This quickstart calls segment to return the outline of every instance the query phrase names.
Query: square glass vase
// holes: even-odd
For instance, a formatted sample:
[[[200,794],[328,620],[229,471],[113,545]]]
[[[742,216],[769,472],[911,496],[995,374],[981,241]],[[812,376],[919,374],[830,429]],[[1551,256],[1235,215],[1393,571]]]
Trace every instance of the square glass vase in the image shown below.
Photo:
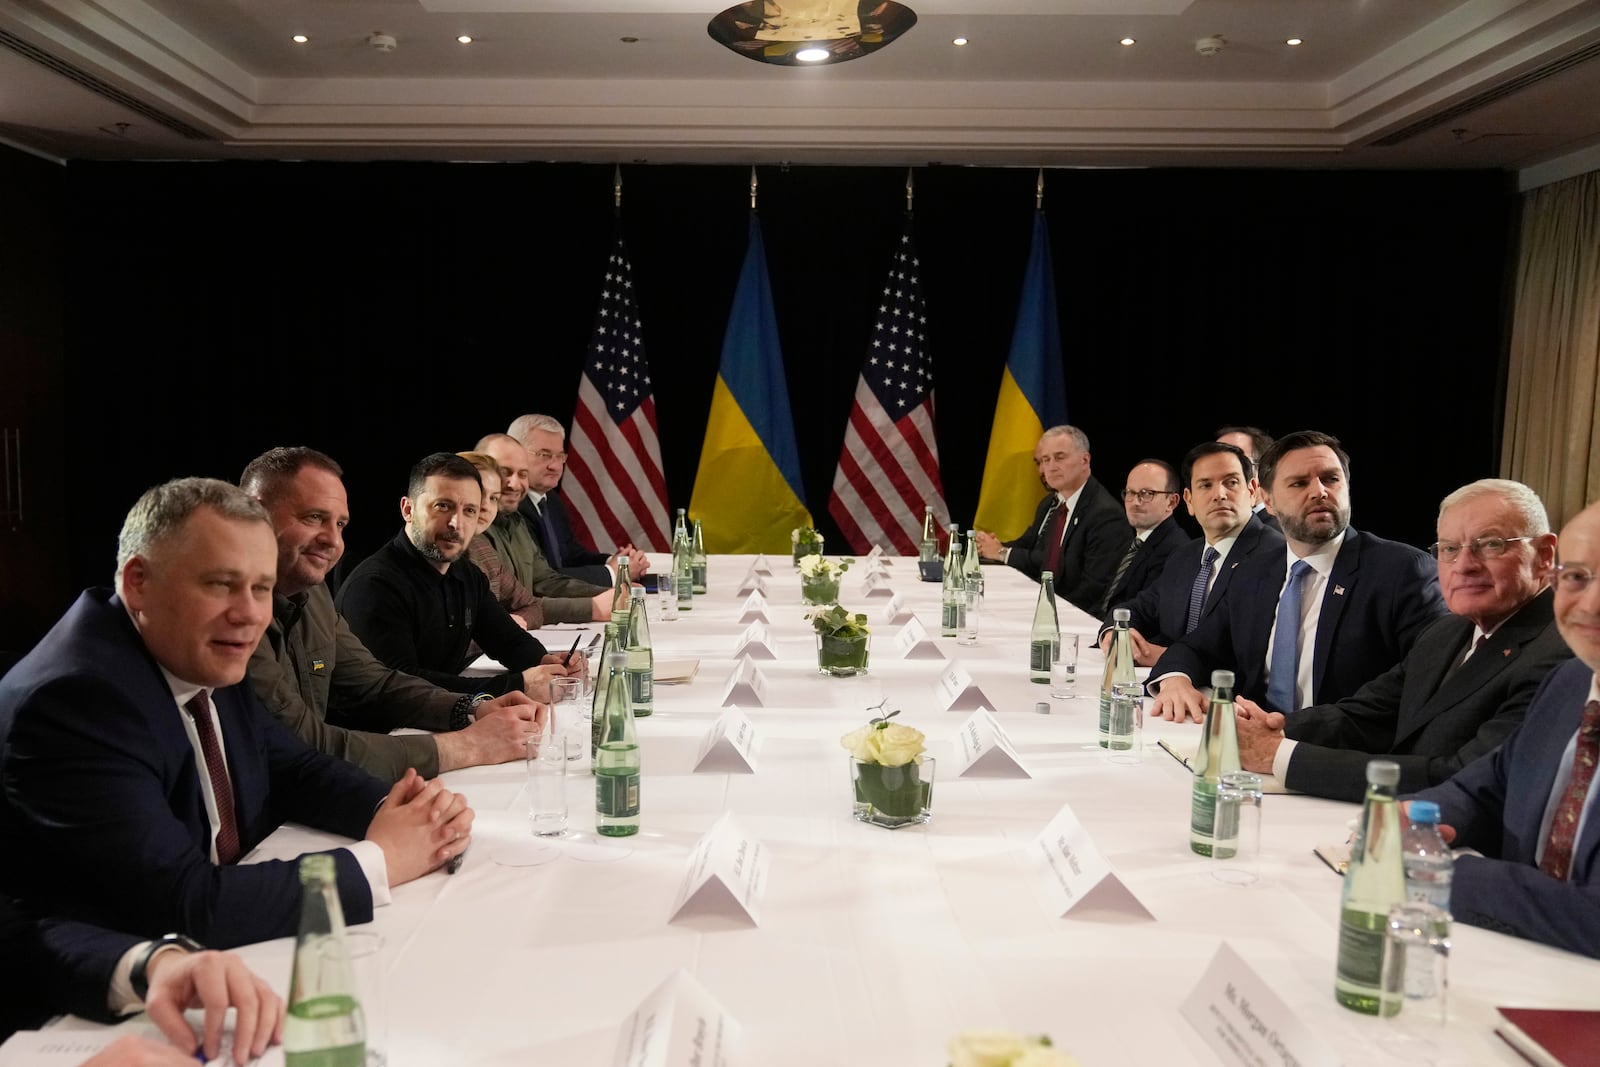
[[[824,536],[814,532],[804,541],[800,540],[799,531],[792,531],[791,537],[794,567],[798,568],[801,560],[807,555],[823,555]]]
[[[834,677],[850,677],[867,673],[870,648],[870,633],[852,637],[841,637],[816,634],[818,673]]]
[[[823,606],[834,604],[838,602],[841,579],[840,574],[836,573],[831,575],[809,578],[801,576],[801,593],[803,602],[808,605]]]
[[[852,815],[857,821],[891,829],[926,823],[931,820],[931,801],[936,763],[935,758],[924,755],[921,761],[893,767],[859,761],[853,757],[849,758],[852,789]]]

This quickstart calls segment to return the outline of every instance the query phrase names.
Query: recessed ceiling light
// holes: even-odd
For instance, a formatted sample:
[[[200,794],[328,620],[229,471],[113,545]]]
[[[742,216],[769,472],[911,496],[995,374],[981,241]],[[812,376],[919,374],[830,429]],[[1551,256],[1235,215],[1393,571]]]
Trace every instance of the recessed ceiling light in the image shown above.
[[[640,38],[633,36],[623,36],[618,39],[623,43],[639,43]]]
[[[462,34],[458,36],[456,39],[459,43],[465,45],[473,42],[473,38],[469,35]]]
[[[296,34],[291,38],[295,43],[302,44],[308,43],[309,39],[307,35],[301,34]]]
[[[1290,46],[1298,46],[1302,44],[1303,40],[1297,37],[1292,37],[1286,40],[1286,44]]]
[[[955,37],[952,42],[954,46],[964,46],[968,43],[968,39],[965,37]]]
[[[809,48],[803,49],[795,53],[795,58],[804,62],[817,62],[825,60],[829,57],[829,51],[824,48],[814,48]]]
[[[1124,37],[1119,42],[1122,46],[1126,47],[1135,45],[1137,42],[1135,38],[1129,37]]]

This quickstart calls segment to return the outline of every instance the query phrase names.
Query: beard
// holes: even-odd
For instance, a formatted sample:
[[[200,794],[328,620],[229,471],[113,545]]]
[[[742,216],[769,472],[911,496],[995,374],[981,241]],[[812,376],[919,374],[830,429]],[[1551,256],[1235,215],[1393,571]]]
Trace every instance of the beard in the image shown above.
[[[1314,526],[1305,515],[1279,515],[1279,521],[1285,536],[1310,544],[1326,544],[1341,534],[1348,526],[1351,515],[1350,508],[1331,505],[1334,522],[1331,527]]]
[[[454,557],[446,554],[438,542],[429,538],[422,524],[415,517],[407,526],[409,540],[423,557],[435,563],[451,563]],[[449,543],[458,544],[462,542],[458,539]]]

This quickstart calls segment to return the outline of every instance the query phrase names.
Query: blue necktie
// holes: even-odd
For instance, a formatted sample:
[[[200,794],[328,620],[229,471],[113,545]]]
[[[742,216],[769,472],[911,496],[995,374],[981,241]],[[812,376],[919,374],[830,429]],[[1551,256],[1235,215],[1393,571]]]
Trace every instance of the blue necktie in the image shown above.
[[[1202,563],[1191,586],[1184,633],[1189,634],[1199,625],[1208,589],[1212,568],[1219,554],[1214,547],[1207,546],[1203,554]]]
[[[562,566],[562,559],[557,536],[551,517],[547,500],[535,506],[544,533],[545,553],[551,566],[558,569]]]
[[[1296,682],[1298,669],[1301,611],[1301,580],[1312,568],[1303,560],[1297,560],[1290,569],[1289,576],[1279,601],[1269,668],[1270,674],[1267,698],[1271,710],[1287,713],[1297,710],[1300,706],[1296,698]]]

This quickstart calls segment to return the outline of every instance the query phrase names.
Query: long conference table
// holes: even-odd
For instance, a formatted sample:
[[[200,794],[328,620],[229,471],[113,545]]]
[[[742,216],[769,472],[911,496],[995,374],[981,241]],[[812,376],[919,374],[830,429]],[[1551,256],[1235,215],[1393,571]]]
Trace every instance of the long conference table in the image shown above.
[[[1337,1063],[1394,1063],[1391,1022],[1349,1012],[1332,997],[1341,880],[1312,853],[1316,844],[1343,841],[1357,806],[1288,794],[1264,798],[1261,882],[1247,889],[1221,883],[1188,845],[1191,776],[1156,743],[1193,750],[1199,728],[1147,720],[1141,760],[1113,763],[1095,741],[1102,655],[1092,646],[1095,620],[1061,602],[1063,629],[1083,634],[1077,699],[1054,700],[1027,676],[1027,642],[1038,586],[1007,567],[986,568],[986,602],[975,647],[938,637],[939,585],[918,581],[914,559],[888,560],[885,584],[927,627],[944,660],[901,658],[880,595],[864,595],[861,563],[845,575],[840,600],[873,619],[871,671],[856,678],[822,678],[790,559],[771,556],[766,608],[775,659],[754,661],[767,680],[766,707],[744,707],[760,738],[754,772],[696,772],[701,742],[721,714],[746,596],[737,592],[754,556],[712,557],[708,593],[674,621],[651,620],[657,661],[699,659],[692,683],[656,687],[653,716],[638,721],[643,766],[641,833],[626,839],[594,836],[592,777],[581,773],[568,780],[573,837],[541,852],[528,830],[525,772],[521,763],[451,772],[444,777],[477,811],[473,846],[461,870],[402,885],[371,924],[386,940],[389,1063],[396,1067],[612,1064],[624,1022],[667,978],[686,971],[740,1026],[730,1062],[771,1067],[831,1064],[945,1065],[947,1039],[971,1027],[1047,1034],[1086,1065],[1222,1063],[1179,1011],[1226,942]],[[1498,1006],[1600,1008],[1600,964],[1569,953],[1458,924],[1449,966],[1451,1024],[1440,1063],[1522,1063],[1494,1034]],[[939,765],[930,823],[891,831],[852,820],[847,757],[838,740],[882,701],[925,734]],[[728,811],[771,860],[756,921],[717,908],[672,912],[697,841]],[[1029,845],[1067,804],[1140,908],[1087,898],[1063,915],[1044,891],[1045,873]],[[956,660],[985,694],[1029,778],[957,777],[955,733],[969,713],[943,710],[934,681]],[[292,941],[285,939],[240,950],[281,992],[288,986]],[[300,827],[283,827],[252,858],[289,856],[339,842]],[[576,627],[544,633],[547,645],[566,647]]]

